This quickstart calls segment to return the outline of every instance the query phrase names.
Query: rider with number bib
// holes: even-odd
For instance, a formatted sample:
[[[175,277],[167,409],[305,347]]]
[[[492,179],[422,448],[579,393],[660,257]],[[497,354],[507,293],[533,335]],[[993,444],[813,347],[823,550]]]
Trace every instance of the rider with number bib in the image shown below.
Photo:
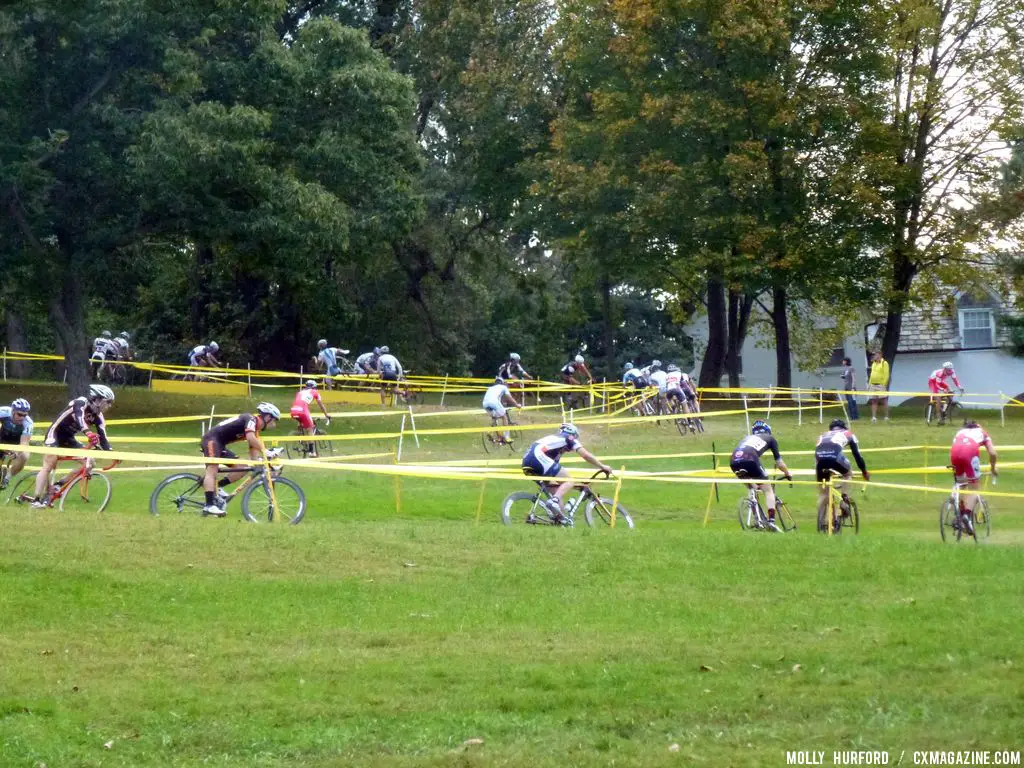
[[[850,462],[844,454],[844,448],[848,446],[864,480],[867,481],[871,478],[859,449],[859,445],[856,437],[848,428],[844,419],[834,419],[829,426],[829,431],[820,436],[815,448],[816,470],[816,480],[820,485],[818,497],[818,531],[827,532],[828,489],[824,484],[832,473],[843,479],[838,485],[844,502],[849,502],[848,489],[846,482],[852,475]],[[840,516],[836,515],[836,526],[841,525]]]
[[[569,475],[559,462],[561,455],[569,451],[575,451],[587,462],[597,467],[610,477],[613,471],[582,446],[578,429],[572,424],[565,423],[560,426],[558,433],[540,438],[527,449],[522,460],[522,471],[530,477],[565,478],[563,482],[558,483],[552,499],[547,502],[549,514],[554,522],[565,526],[569,521],[562,512],[564,496],[571,491],[575,482],[568,479]]]
[[[104,414],[114,402],[115,396],[110,388],[101,384],[92,384],[89,389],[87,397],[79,397],[69,402],[47,430],[44,445],[51,448],[80,449],[85,447],[77,441],[77,434],[84,433],[88,440],[88,447],[93,448],[98,446],[105,451],[110,451],[111,447],[106,435]],[[58,461],[58,453],[48,453],[43,457],[42,466],[37,475],[32,506],[37,508],[46,507],[48,503],[43,500],[49,485],[49,478]],[[84,462],[89,469],[92,465],[92,459],[76,459]],[[66,477],[60,480],[58,484],[64,481]]]
[[[939,426],[944,425],[946,413],[942,406],[943,396],[952,396],[952,389],[949,385],[948,379],[952,379],[953,384],[959,389],[962,395],[964,390],[957,376],[952,362],[948,361],[943,363],[942,367],[933,371],[928,380],[928,386],[932,395],[931,400],[939,410]]]
[[[950,453],[950,464],[953,469],[956,483],[965,485],[965,490],[977,490],[981,476],[980,449],[984,446],[988,455],[991,473],[994,477],[998,476],[997,463],[997,453],[991,438],[975,419],[966,419],[961,430],[954,437]],[[961,524],[968,532],[972,523],[971,511],[974,509],[975,493],[960,493],[960,506]]]
[[[757,419],[752,426],[752,434],[742,439],[733,451],[729,466],[737,478],[745,480],[768,480],[768,476],[761,462],[761,455],[768,450],[772,452],[776,466],[787,480],[792,480],[792,476],[781,457],[778,443],[772,432],[770,425],[765,421]],[[775,522],[776,508],[776,498],[773,484],[764,482],[748,482],[748,486],[764,493],[769,521],[768,529],[776,532],[780,530]]]
[[[305,434],[311,436],[315,435],[315,424],[311,415],[310,407],[313,402],[317,403],[326,420],[326,424],[330,425],[331,421],[317,388],[316,380],[310,379],[305,382],[305,386],[297,392],[290,410],[290,416],[298,422],[299,429]],[[315,442],[308,442],[307,447],[307,458],[317,458],[317,454]]]
[[[222,421],[201,437],[201,448],[203,455],[210,458],[238,459],[237,455],[226,447],[231,443],[244,440],[248,443],[250,459],[257,460],[266,453],[268,458],[274,458],[280,454],[280,449],[266,452],[260,435],[263,430],[274,427],[280,419],[280,411],[273,403],[263,402],[257,406],[255,416],[247,413]],[[228,473],[218,481],[218,463],[212,462],[206,464],[204,480],[205,502],[202,514],[222,518],[227,514],[221,505],[228,496],[222,489],[243,477],[247,470],[243,468]]]

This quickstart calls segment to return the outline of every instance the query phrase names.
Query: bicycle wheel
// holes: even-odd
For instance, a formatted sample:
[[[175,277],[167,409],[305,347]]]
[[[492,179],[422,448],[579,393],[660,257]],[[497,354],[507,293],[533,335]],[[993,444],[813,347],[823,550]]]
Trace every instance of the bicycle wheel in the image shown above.
[[[796,530],[797,526],[788,506],[783,500],[777,498],[776,509],[776,519],[781,529],[785,532],[789,532]]]
[[[680,435],[686,437],[690,431],[687,418],[678,416],[675,419],[675,425]],[[677,414],[682,412],[677,410]]]
[[[23,503],[19,497],[26,493],[30,496],[34,495],[34,489],[37,473],[23,473],[20,477],[16,479],[10,487],[9,491],[5,493],[4,500],[4,504],[19,504]]]
[[[61,494],[59,506],[60,511],[75,511],[102,512],[109,502],[112,492],[110,481],[106,474],[99,472],[94,472],[89,475],[80,475],[72,480],[65,488]]]
[[[744,497],[739,502],[737,509],[738,517],[742,530],[755,530],[761,527],[760,520],[764,514],[760,508],[760,503],[752,501],[749,497]]]
[[[321,439],[316,441],[317,452],[321,456],[334,454],[334,441]],[[323,437],[327,434],[318,427],[315,427],[315,436]]]
[[[535,492],[515,492],[504,499],[501,508],[501,515],[502,521],[505,525],[520,524],[547,525],[554,525],[545,506],[541,502],[542,496]]]
[[[952,498],[947,498],[940,507],[939,521],[940,527],[940,533],[943,541],[959,541],[961,536],[961,531],[959,523],[959,512]]]
[[[693,418],[693,423],[698,433],[704,433],[705,429],[702,418],[698,416]]]
[[[848,503],[849,513],[841,515],[841,519],[840,534],[844,530],[851,531],[855,534],[859,534],[859,512],[856,502],[851,498]]]
[[[481,441],[485,453],[490,453],[492,448],[497,449],[497,445],[494,444],[493,436],[493,432],[485,432],[481,434]]]
[[[976,501],[973,510],[975,539],[979,541],[988,539],[991,532],[991,515],[988,504],[984,499],[979,497]]]
[[[601,497],[592,497],[585,507],[584,511],[587,524],[592,527],[599,524],[610,526],[612,522],[612,515],[614,511],[616,526],[624,525],[630,529],[634,529],[634,522],[629,512],[620,504],[615,504],[612,499]]]
[[[205,504],[205,496],[202,477],[194,474],[184,473],[169,476],[159,483],[151,495],[149,503],[149,510],[152,515],[157,516],[164,514],[180,513],[187,510],[200,515]]]
[[[514,443],[520,440],[521,436],[521,431],[517,428],[518,424],[514,422],[510,422],[508,431],[510,438],[508,445],[511,451],[514,452]]]
[[[278,477],[272,481],[278,509],[278,520],[293,525],[301,523],[306,511],[306,498],[300,486],[290,479]],[[242,496],[242,513],[244,518],[250,522],[274,521],[273,505],[266,480],[252,483]]]
[[[934,407],[930,401],[927,406],[926,413],[926,424],[929,425],[932,423]]]

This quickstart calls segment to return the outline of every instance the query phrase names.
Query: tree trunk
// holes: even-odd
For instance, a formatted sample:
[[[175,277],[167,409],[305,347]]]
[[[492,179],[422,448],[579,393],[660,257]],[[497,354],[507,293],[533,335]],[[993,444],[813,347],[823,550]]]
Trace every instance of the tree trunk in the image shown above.
[[[787,295],[785,287],[776,286],[773,291],[772,319],[775,333],[777,373],[776,383],[779,388],[792,388],[792,380],[791,345],[787,309]]]
[[[602,279],[601,286],[602,316],[602,332],[604,348],[604,355],[603,364],[605,377],[610,380],[617,379],[615,365],[614,347],[615,329],[612,314],[612,308],[611,293],[612,287],[610,278],[606,276]]]
[[[200,343],[205,343],[204,337],[208,331],[207,314],[210,299],[208,287],[210,282],[212,265],[214,260],[214,253],[212,245],[206,242],[195,242],[195,268],[192,273],[193,287],[190,302],[190,324],[193,340]]]
[[[742,350],[746,337],[749,324],[749,319],[753,305],[753,296],[730,289],[728,300],[728,335],[725,364],[729,379],[729,387],[734,388],[740,387],[740,377],[742,370]]]
[[[708,340],[697,385],[703,388],[720,386],[721,379],[725,366],[727,342],[727,319],[724,282],[717,278],[712,278],[708,280],[707,293]]]
[[[49,315],[63,348],[67,373],[67,382],[71,396],[75,397],[87,394],[90,383],[89,361],[89,346],[85,331],[83,298],[79,281],[73,274],[73,270],[67,269],[59,285],[54,287],[49,307]]]
[[[906,305],[906,297],[916,273],[916,265],[903,253],[898,253],[894,259],[890,298],[887,304],[886,323],[881,346],[882,357],[890,364],[890,377],[899,345],[902,326],[902,318]]]
[[[20,313],[11,308],[6,309],[6,335],[8,351],[30,351],[27,347],[27,337],[22,317]],[[28,378],[27,362],[20,361],[8,361],[7,366],[8,376],[18,379]]]

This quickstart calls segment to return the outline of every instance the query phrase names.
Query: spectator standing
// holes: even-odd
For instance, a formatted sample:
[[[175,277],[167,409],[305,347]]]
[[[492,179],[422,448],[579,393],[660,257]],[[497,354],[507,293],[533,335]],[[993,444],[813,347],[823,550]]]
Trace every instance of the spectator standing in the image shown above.
[[[857,401],[854,393],[856,389],[855,382],[855,370],[849,357],[847,357],[842,360],[843,368],[841,374],[842,381],[843,381],[848,413],[851,421],[859,418]]]
[[[881,351],[876,351],[873,356],[869,376],[868,390],[872,393],[887,393],[890,377],[890,365],[883,357]],[[877,409],[880,402],[884,407],[884,420],[889,421],[889,414],[888,397],[884,394],[875,394],[871,399],[872,423],[877,422]]]

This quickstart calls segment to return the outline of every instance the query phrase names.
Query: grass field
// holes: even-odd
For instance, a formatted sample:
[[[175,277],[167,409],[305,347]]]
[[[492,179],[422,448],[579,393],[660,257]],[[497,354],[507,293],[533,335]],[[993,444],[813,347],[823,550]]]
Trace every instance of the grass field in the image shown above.
[[[309,496],[310,510],[300,526],[250,525],[229,507],[228,519],[150,517],[147,498],[165,470],[118,473],[110,509],[96,517],[0,506],[5,526],[0,545],[0,766],[590,766],[785,766],[787,750],[889,750],[892,765],[903,751],[945,749],[1022,749],[1024,686],[1020,612],[1024,589],[1022,500],[992,497],[993,535],[986,545],[941,543],[938,531],[939,494],[875,489],[861,496],[862,534],[828,539],[814,533],[813,488],[782,488],[801,528],[785,537],[743,533],[734,516],[740,489],[726,486],[703,526],[709,486],[625,480],[620,499],[635,515],[636,531],[505,527],[497,521],[500,500],[527,482],[487,481],[480,521],[475,520],[482,483],[288,469]],[[601,457],[730,449],[743,432],[742,419],[710,418],[708,435],[696,440],[652,425],[585,428],[584,443]],[[110,428],[116,448],[194,454],[200,427],[193,423]],[[918,412],[895,413],[894,423],[855,426],[864,447],[949,443],[952,429],[925,428]],[[111,418],[208,412],[212,402],[120,391]],[[484,457],[477,435],[456,435],[404,444],[404,462]],[[790,468],[808,470],[818,427],[782,413],[772,420]],[[924,466],[923,451],[867,454],[875,480],[922,484],[922,474],[888,476],[876,470]],[[63,390],[0,387],[0,402],[28,393],[37,415],[51,416],[64,399]],[[632,470],[661,471],[708,467],[709,458],[623,460],[609,462]],[[982,417],[998,445],[1020,444],[1023,422]],[[398,419],[336,420],[331,433],[393,431]],[[195,436],[195,446],[131,443],[142,436]],[[394,449],[394,439],[344,443],[345,453]],[[1024,476],[1007,469],[994,491],[1024,493]],[[480,425],[476,418],[430,418],[430,427]],[[226,415],[246,403],[217,400],[217,412]],[[927,463],[942,466],[947,456],[932,450]],[[928,483],[947,488],[947,475],[935,474]]]

